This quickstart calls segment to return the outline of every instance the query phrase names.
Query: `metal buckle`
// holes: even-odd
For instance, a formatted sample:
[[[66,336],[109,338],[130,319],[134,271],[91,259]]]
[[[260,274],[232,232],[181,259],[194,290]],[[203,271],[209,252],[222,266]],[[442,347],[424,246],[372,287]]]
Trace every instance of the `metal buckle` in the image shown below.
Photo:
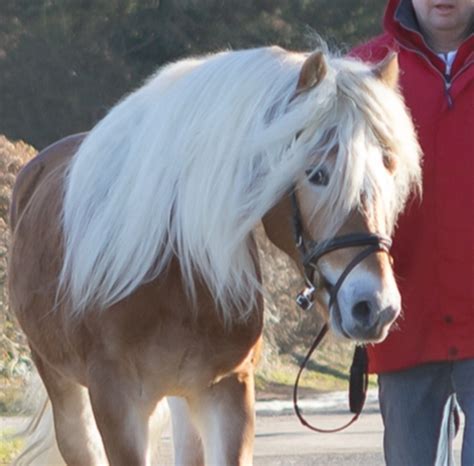
[[[296,298],[296,302],[304,311],[310,310],[314,303],[314,296],[316,289],[312,286],[307,286],[306,288],[299,293],[298,294]]]

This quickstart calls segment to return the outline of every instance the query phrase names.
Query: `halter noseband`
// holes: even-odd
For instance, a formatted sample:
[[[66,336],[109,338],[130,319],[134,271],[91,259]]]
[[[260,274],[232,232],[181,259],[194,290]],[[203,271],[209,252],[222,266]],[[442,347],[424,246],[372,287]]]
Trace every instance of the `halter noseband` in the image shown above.
[[[359,263],[371,254],[380,251],[389,253],[392,241],[388,238],[380,235],[358,233],[338,236],[318,243],[313,240],[305,240],[303,225],[294,187],[290,193],[292,212],[294,236],[295,242],[300,254],[304,270],[303,274],[307,287],[299,293],[296,299],[297,304],[305,311],[312,307],[319,285],[310,278],[314,276],[314,271],[318,271],[318,261],[325,255],[335,250],[353,247],[366,247],[353,258],[342,272],[335,285],[330,288],[329,311],[337,302],[337,294],[347,276]],[[312,430],[321,433],[331,433],[341,431],[356,421],[362,411],[365,402],[368,384],[368,376],[367,357],[365,347],[357,345],[350,373],[349,404],[350,410],[354,415],[347,423],[340,427],[331,429],[318,428],[306,421],[298,405],[298,388],[300,377],[313,353],[325,336],[329,328],[327,322],[319,332],[300,366],[295,382],[293,393],[293,403],[296,414],[302,424]]]

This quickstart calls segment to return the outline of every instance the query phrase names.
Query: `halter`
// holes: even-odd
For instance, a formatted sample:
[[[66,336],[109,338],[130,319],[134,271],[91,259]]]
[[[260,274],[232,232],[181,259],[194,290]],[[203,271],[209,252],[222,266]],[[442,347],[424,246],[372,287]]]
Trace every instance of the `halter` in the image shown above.
[[[329,309],[337,302],[337,294],[344,281],[351,271],[363,260],[372,253],[383,251],[389,253],[392,242],[390,238],[375,234],[356,233],[338,236],[318,243],[313,240],[305,240],[304,235],[304,231],[299,206],[294,189],[291,189],[290,196],[292,207],[293,229],[295,242],[300,254],[304,270],[303,275],[307,286],[303,291],[299,293],[296,299],[297,304],[304,310],[309,310],[312,306],[314,302],[314,297],[319,287],[310,277],[315,271],[319,271],[318,264],[319,260],[325,255],[336,250],[354,247],[359,247],[366,246],[368,247],[354,257],[344,270],[334,286],[330,289],[330,296]]]
[[[329,311],[335,304],[337,307],[337,295],[344,281],[352,270],[363,260],[371,254],[382,251],[388,254],[392,243],[390,239],[382,235],[358,233],[338,236],[318,243],[313,240],[305,240],[302,219],[294,187],[290,193],[292,208],[293,227],[295,242],[300,254],[304,270],[303,274],[307,287],[297,295],[296,302],[304,310],[308,310],[313,306],[316,293],[320,287],[320,283],[316,283],[309,277],[314,277],[314,272],[319,272],[318,262],[325,255],[333,251],[353,247],[367,247],[355,256],[349,263],[341,274],[334,286],[330,286],[329,291],[330,296],[329,305]],[[357,346],[355,351],[350,373],[350,384],[349,399],[350,411],[355,414],[350,421],[339,428],[329,429],[316,428],[305,420],[298,406],[298,386],[301,375],[312,355],[323,339],[328,330],[327,322],[319,332],[301,365],[295,381],[293,393],[293,403],[296,414],[302,424],[314,431],[325,433],[329,433],[341,431],[357,420],[363,408],[365,402],[368,383],[368,370],[366,350],[364,346]]]

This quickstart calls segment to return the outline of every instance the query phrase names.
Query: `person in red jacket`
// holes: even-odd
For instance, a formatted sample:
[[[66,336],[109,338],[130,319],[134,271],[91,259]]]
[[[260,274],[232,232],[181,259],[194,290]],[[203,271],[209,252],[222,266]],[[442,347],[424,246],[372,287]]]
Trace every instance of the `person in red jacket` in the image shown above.
[[[399,86],[415,123],[424,154],[422,199],[411,202],[399,223],[394,239],[393,255],[404,312],[385,342],[369,347],[369,369],[378,374],[380,405],[384,423],[384,452],[387,465],[412,466],[452,464],[453,410],[457,400],[465,418],[462,454],[462,466],[474,466],[474,140],[474,67],[473,0],[389,0],[384,17],[384,34],[352,51],[352,55],[368,61],[378,62],[391,50],[397,50],[400,68]]]

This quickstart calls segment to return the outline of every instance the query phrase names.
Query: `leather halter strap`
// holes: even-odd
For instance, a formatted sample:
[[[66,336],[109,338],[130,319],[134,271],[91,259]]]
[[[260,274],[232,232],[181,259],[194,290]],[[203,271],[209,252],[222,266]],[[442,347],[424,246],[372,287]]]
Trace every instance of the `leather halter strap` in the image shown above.
[[[318,243],[314,241],[305,241],[302,221],[298,203],[294,189],[289,193],[293,210],[293,224],[295,241],[300,253],[304,269],[304,277],[308,288],[298,296],[297,301],[305,310],[310,308],[318,287],[311,278],[314,271],[318,271],[318,261],[325,255],[335,250],[353,247],[366,247],[353,258],[346,267],[330,291],[329,309],[337,305],[337,295],[344,281],[352,270],[362,261],[371,254],[377,252],[384,252],[389,253],[392,241],[388,238],[380,235],[359,233],[340,236]],[[295,413],[303,425],[314,431],[322,433],[332,433],[340,431],[346,428],[356,421],[362,411],[366,398],[368,383],[368,360],[365,346],[356,346],[350,373],[350,384],[349,397],[350,411],[355,414],[347,423],[338,428],[324,429],[316,427],[308,422],[304,417],[298,405],[298,389],[300,378],[313,353],[322,341],[328,330],[327,322],[319,332],[300,366],[295,382],[293,393],[293,402]]]
[[[356,265],[372,253],[381,251],[389,253],[392,243],[390,238],[380,235],[369,233],[358,233],[350,234],[334,237],[330,239],[318,242],[311,240],[305,240],[304,230],[299,207],[294,188],[289,193],[293,212],[292,218],[294,238],[296,245],[299,250],[304,270],[304,278],[307,284],[313,286],[315,292],[318,286],[312,281],[310,277],[313,271],[318,271],[318,261],[325,255],[336,250],[354,247],[362,247],[367,246],[368,248],[355,256],[353,260],[348,264],[335,285],[331,294],[332,301],[330,305],[334,303],[336,298],[337,293],[344,280]]]
[[[381,251],[388,253],[391,245],[391,240],[387,238],[372,234],[351,234],[334,238],[322,246],[318,246],[310,252],[307,264],[316,270],[318,260],[324,255],[338,249],[353,247],[368,246],[368,247],[356,255],[346,267],[331,290],[330,295],[329,310],[335,303],[337,306],[337,294],[344,281],[349,274],[360,262],[373,253]]]

